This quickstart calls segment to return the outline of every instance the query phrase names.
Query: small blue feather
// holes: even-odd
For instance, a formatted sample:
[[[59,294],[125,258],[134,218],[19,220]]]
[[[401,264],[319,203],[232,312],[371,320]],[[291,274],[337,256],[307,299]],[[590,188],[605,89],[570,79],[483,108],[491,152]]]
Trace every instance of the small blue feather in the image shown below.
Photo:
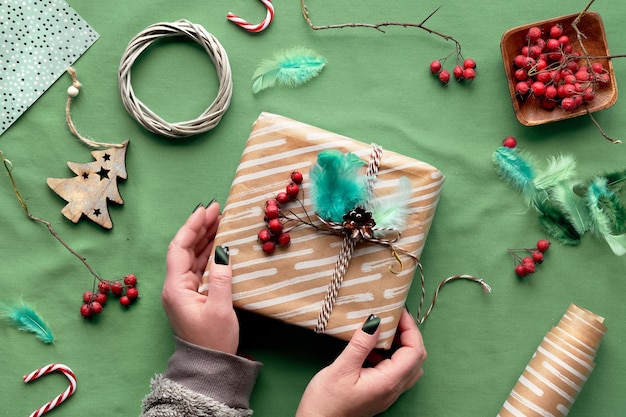
[[[369,190],[367,181],[368,177],[358,172],[366,163],[353,153],[345,153],[332,149],[319,152],[316,164],[311,169],[309,175],[311,182],[311,197],[315,212],[323,219],[335,222],[343,222],[343,215],[358,206],[363,206],[369,197]]]
[[[0,317],[16,327],[20,330],[33,333],[42,341],[47,344],[54,343],[54,338],[53,333],[49,327],[33,309],[26,304],[22,303],[12,306],[10,306],[0,302]]]
[[[309,81],[320,73],[326,64],[326,59],[309,49],[297,47],[277,54],[273,59],[262,61],[252,77],[253,83],[252,91],[256,94],[260,91],[275,85],[297,87]]]

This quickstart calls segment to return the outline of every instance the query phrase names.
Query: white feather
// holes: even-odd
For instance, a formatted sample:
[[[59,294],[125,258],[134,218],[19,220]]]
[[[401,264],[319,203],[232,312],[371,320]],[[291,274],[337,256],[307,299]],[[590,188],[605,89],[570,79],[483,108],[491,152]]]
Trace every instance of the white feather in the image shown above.
[[[367,210],[371,212],[376,223],[376,228],[388,228],[398,231],[402,231],[406,226],[408,218],[410,205],[410,201],[412,193],[412,187],[411,183],[407,177],[401,177],[397,188],[393,193],[373,199],[368,204]],[[379,231],[378,235],[386,233],[385,231]]]

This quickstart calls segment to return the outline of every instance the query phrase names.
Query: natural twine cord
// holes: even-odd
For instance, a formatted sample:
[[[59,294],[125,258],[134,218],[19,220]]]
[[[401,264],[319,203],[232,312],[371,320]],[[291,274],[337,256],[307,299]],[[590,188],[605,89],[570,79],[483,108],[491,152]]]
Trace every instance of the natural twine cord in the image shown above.
[[[186,20],[180,20],[172,23],[158,23],[148,27],[134,37],[129,43],[122,57],[118,73],[118,80],[122,101],[129,114],[148,130],[172,138],[182,138],[202,133],[215,128],[230,105],[233,87],[231,70],[227,54],[220,42],[200,25],[194,24]],[[197,119],[175,123],[169,123],[150,110],[143,102],[136,97],[131,82],[131,69],[136,59],[155,41],[162,37],[185,36],[202,46],[214,63],[219,80],[219,88],[217,96],[208,108]]]
[[[80,140],[87,145],[93,148],[121,148],[126,147],[127,143],[118,144],[95,141],[81,135],[78,131],[71,117],[71,105],[74,98],[78,96],[82,84],[78,81],[75,69],[73,67],[69,67],[67,71],[72,80],[72,84],[67,91],[68,96],[66,102],[66,122],[70,131]]]

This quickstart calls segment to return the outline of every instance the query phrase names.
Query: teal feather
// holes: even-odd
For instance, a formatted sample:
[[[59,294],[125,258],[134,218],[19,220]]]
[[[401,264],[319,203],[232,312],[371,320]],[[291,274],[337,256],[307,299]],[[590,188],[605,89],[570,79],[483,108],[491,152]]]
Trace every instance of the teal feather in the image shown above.
[[[584,197],[590,184],[598,177],[603,177],[607,179],[607,188],[612,191],[616,193],[620,193],[626,189],[626,170],[622,171],[619,171],[607,173],[601,175],[597,175],[577,185],[574,190],[579,196]]]
[[[375,198],[372,198],[366,207],[367,210],[371,212],[377,228],[385,228],[392,229],[396,231],[402,231],[406,226],[410,209],[410,201],[412,193],[412,185],[409,179],[405,176],[399,178],[398,186],[393,193]],[[384,231],[380,231],[377,235],[384,234]]]
[[[15,326],[20,330],[33,333],[42,341],[47,344],[54,343],[54,338],[53,333],[49,327],[33,309],[26,304],[22,303],[10,306],[0,302],[0,317]]]
[[[537,208],[540,214],[539,217],[539,223],[542,228],[547,234],[565,245],[574,246],[578,245],[580,243],[582,236],[576,229],[576,228],[558,207],[554,205],[551,201],[547,200],[537,205]]]
[[[309,81],[320,73],[326,64],[326,59],[309,49],[298,47],[277,54],[273,59],[261,61],[252,78],[253,82],[252,92],[256,94],[260,91],[277,85],[282,86],[290,86],[297,87]]]
[[[584,200],[581,198],[574,192],[573,187],[569,181],[567,181],[553,187],[550,192],[556,206],[561,209],[561,210],[579,234],[582,235],[588,230],[590,222],[590,217]]]
[[[531,207],[537,199],[537,191],[533,184],[536,175],[535,170],[530,160],[516,148],[511,148],[500,146],[494,153],[492,159],[500,176],[521,192],[524,197],[525,202]]]
[[[616,194],[608,189],[608,183],[607,179],[603,177],[599,177],[588,187],[586,197],[587,204],[590,214],[590,231],[598,237],[602,238],[607,242],[614,253],[619,256],[626,254],[626,233],[623,232],[626,221],[626,210]]]
[[[546,169],[538,172],[533,182],[535,188],[544,190],[558,185],[573,178],[576,173],[576,161],[572,155],[560,155],[556,157],[548,157],[548,165]]]
[[[366,163],[353,153],[343,153],[337,150],[330,149],[319,152],[316,163],[311,169],[309,175],[311,183],[311,198],[315,211],[321,218],[335,222],[343,222],[343,215],[358,206],[363,206],[369,197],[368,177],[358,172]]]

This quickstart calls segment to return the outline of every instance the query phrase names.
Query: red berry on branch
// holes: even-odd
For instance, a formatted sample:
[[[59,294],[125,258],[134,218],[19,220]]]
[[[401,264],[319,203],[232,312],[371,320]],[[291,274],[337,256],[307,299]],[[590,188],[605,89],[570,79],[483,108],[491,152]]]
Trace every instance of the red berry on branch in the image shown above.
[[[437,60],[435,60],[431,62],[429,67],[432,74],[437,75],[442,69],[442,65],[441,61]]]
[[[303,180],[303,176],[302,173],[298,171],[295,171],[291,173],[291,180],[297,184],[301,184]]]
[[[289,234],[290,233],[282,232],[278,237],[277,241],[280,246],[285,246],[289,244],[291,239],[291,238]]]
[[[127,296],[125,295],[120,297],[119,301],[122,306],[129,306],[132,302],[132,300]]]
[[[535,263],[531,261],[532,262],[525,262],[522,264],[524,269],[528,274],[535,273],[536,271],[536,265]]]
[[[541,251],[537,250],[532,252],[531,256],[533,260],[536,264],[539,264],[543,262],[544,258],[543,254]]]
[[[290,198],[287,192],[283,191],[281,192],[280,192],[276,195],[276,199],[279,204],[284,204],[290,201]]]
[[[92,301],[94,297],[94,296],[93,292],[89,291],[85,291],[83,294],[83,299],[84,303],[88,303]]]
[[[299,192],[299,186],[295,182],[291,182],[291,183],[287,185],[286,190],[287,195],[292,199],[296,197]]]
[[[262,246],[262,250],[267,254],[271,254],[274,252],[275,248],[275,243],[272,241],[266,241]]]
[[[503,141],[503,146],[510,148],[515,148],[517,145],[517,141],[514,137],[510,136],[508,137],[506,137]]]
[[[566,111],[571,111],[575,110],[578,106],[576,101],[575,98],[571,97],[565,97],[561,102],[561,108]]]
[[[128,286],[133,286],[137,285],[137,279],[135,275],[134,274],[130,274],[125,277],[124,278],[124,284]]]
[[[525,269],[523,264],[517,264],[515,268],[515,272],[519,277],[523,277],[527,275],[527,273]]]
[[[453,74],[455,78],[459,81],[463,80],[463,76],[464,68],[460,65],[456,65],[453,70]]]
[[[120,282],[116,281],[111,284],[111,291],[115,296],[119,296],[122,294],[123,290],[123,286]]]
[[[90,304],[82,304],[80,308],[80,313],[84,318],[88,318],[92,316],[93,313],[89,305]]]
[[[103,309],[102,305],[98,302],[96,301],[94,301],[88,305],[90,309],[92,314],[99,314],[101,313]]]
[[[104,304],[105,304],[108,298],[107,295],[101,292],[97,294],[96,294],[93,300],[103,305]]]
[[[537,39],[541,38],[542,34],[541,28],[540,28],[536,26],[529,28],[527,36],[528,38],[531,42],[535,42]]]
[[[471,68],[465,68],[463,72],[463,78],[464,78],[471,81],[471,80],[475,79],[476,75],[475,69]]]
[[[550,36],[557,39],[561,36],[563,32],[563,28],[561,24],[556,24],[550,28]]]
[[[472,68],[472,69],[476,68],[476,64],[475,60],[471,58],[468,58],[464,60],[463,65],[464,68]]]
[[[264,243],[270,241],[272,237],[271,234],[271,232],[267,229],[262,229],[258,234],[258,238],[261,243]]]
[[[268,220],[276,218],[278,218],[280,214],[280,208],[276,205],[266,205],[265,212],[265,219]]]
[[[441,83],[446,84],[450,81],[450,72],[447,70],[443,69],[438,75],[438,77]]]
[[[528,94],[530,90],[530,87],[527,82],[521,81],[515,85],[515,89],[516,95],[520,97],[524,97]]]
[[[135,287],[128,287],[126,291],[126,295],[129,299],[133,300],[137,298],[139,294],[138,289]]]
[[[111,286],[109,282],[110,281],[99,281],[98,285],[98,289],[100,293],[106,294],[107,293],[111,290]]]
[[[543,240],[539,240],[536,245],[537,249],[541,252],[544,252],[548,250],[551,244],[548,240],[542,239]]]
[[[280,219],[271,219],[268,223],[268,227],[271,232],[276,235],[278,235],[282,232],[283,228],[283,225]]]

